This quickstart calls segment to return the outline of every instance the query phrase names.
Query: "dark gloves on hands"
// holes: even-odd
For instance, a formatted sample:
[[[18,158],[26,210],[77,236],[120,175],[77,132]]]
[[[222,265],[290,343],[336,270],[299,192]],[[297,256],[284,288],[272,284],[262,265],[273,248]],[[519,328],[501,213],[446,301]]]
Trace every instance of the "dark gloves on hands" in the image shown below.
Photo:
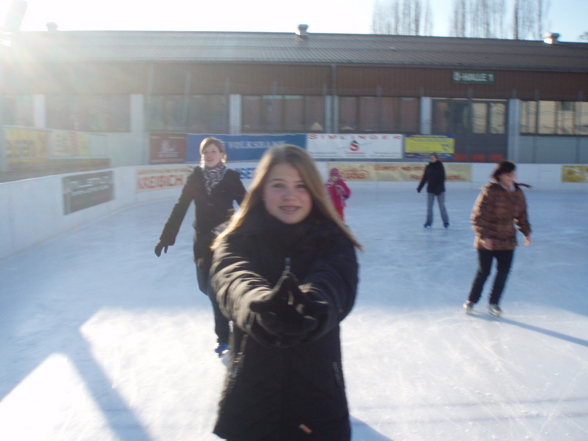
[[[310,299],[299,289],[298,282],[295,276],[289,272],[285,271],[280,279],[269,295],[264,299],[252,302],[250,307],[252,311],[257,313],[257,322],[267,333],[275,337],[275,344],[282,346],[291,346],[301,343],[308,334],[318,326],[318,317],[327,311],[328,303],[314,301]]]
[[[157,243],[155,247],[155,255],[156,253],[157,257],[160,257],[162,250],[163,250],[166,254],[169,246],[173,245],[173,243],[169,243],[164,241],[160,239]]]

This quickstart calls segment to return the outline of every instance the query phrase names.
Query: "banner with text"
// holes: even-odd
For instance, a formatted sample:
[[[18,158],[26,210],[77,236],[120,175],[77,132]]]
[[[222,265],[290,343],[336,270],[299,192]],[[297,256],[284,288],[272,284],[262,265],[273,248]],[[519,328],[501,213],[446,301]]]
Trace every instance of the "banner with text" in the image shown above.
[[[202,140],[211,136],[217,138],[223,142],[227,156],[227,161],[236,161],[259,160],[268,148],[276,145],[291,144],[306,148],[306,134],[300,134],[260,135],[221,135],[199,134],[188,134],[188,150],[186,158],[187,162],[192,163],[200,162],[200,155],[199,150]]]
[[[87,156],[91,156],[91,145],[90,136],[88,133],[60,130],[51,130],[51,144],[52,156],[57,157]]]
[[[307,137],[307,149],[311,156],[316,159],[401,159],[403,147],[403,135],[395,134],[309,134]]]
[[[114,184],[112,171],[90,173],[63,177],[62,181],[64,200],[64,211],[65,215],[109,201],[114,198]]]
[[[176,164],[186,162],[186,148],[187,143],[185,134],[153,133],[150,136],[150,164]]]
[[[177,187],[181,189],[185,185],[187,177],[193,170],[192,166],[184,165],[186,166],[173,166],[147,167],[137,168],[136,173],[136,191],[141,192],[167,189]]]
[[[562,165],[562,175],[561,182],[570,183],[583,183],[588,182],[588,165]]]
[[[406,137],[405,144],[405,158],[418,159],[427,158],[431,153],[435,153],[442,159],[452,159],[454,152],[454,138],[449,136],[435,135],[411,135]]]
[[[6,155],[8,163],[17,163],[28,162],[47,161],[49,154],[49,146],[50,132],[45,130],[22,128],[5,128],[6,144]]]
[[[421,180],[426,164],[404,163],[368,163],[330,162],[329,169],[337,167],[344,179],[350,181],[385,181],[408,182],[417,182]],[[462,164],[444,163],[447,182],[471,182],[471,164]]]

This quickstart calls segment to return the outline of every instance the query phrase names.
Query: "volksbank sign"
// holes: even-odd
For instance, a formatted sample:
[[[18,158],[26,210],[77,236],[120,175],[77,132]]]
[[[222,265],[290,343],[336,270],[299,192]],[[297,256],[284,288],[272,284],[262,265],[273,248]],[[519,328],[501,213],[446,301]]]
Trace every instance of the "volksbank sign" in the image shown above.
[[[494,72],[464,71],[452,71],[452,79],[454,83],[471,84],[494,84]]]

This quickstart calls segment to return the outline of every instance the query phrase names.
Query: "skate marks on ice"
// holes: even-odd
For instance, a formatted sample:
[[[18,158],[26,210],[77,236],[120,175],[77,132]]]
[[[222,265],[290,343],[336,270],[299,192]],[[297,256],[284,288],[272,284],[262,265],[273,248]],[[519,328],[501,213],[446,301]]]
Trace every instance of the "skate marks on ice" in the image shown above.
[[[503,315],[499,317],[493,316],[492,314],[475,311],[470,311],[465,314],[468,316],[491,322],[499,322],[508,325],[516,326],[527,330],[565,341],[571,343],[586,347],[588,347],[588,340],[548,329],[536,326],[509,318]]]

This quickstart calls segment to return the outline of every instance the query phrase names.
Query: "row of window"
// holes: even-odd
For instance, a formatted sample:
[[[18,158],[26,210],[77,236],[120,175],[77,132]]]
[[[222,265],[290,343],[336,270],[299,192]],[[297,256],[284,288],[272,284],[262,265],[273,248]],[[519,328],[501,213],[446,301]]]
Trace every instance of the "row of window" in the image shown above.
[[[298,133],[325,132],[326,115],[329,111],[324,96],[243,96],[241,108],[242,133]],[[195,95],[187,97],[180,95],[151,96],[146,103],[147,130],[153,132],[229,133],[229,101],[226,95]],[[128,95],[94,95],[88,96],[46,95],[47,127],[57,129],[96,132],[130,132],[130,99]],[[419,133],[420,100],[416,97],[364,97],[339,97],[337,109],[338,133]],[[433,99],[432,131],[436,134],[478,133],[483,134],[506,134],[507,101],[497,100]],[[520,134],[588,135],[588,102],[548,101],[521,101]],[[8,95],[0,100],[0,122],[6,125],[33,126],[33,98],[29,95]]]
[[[546,135],[550,134],[565,135],[588,135],[588,102],[552,101],[523,101],[521,104],[521,133],[526,134],[539,134]]]

